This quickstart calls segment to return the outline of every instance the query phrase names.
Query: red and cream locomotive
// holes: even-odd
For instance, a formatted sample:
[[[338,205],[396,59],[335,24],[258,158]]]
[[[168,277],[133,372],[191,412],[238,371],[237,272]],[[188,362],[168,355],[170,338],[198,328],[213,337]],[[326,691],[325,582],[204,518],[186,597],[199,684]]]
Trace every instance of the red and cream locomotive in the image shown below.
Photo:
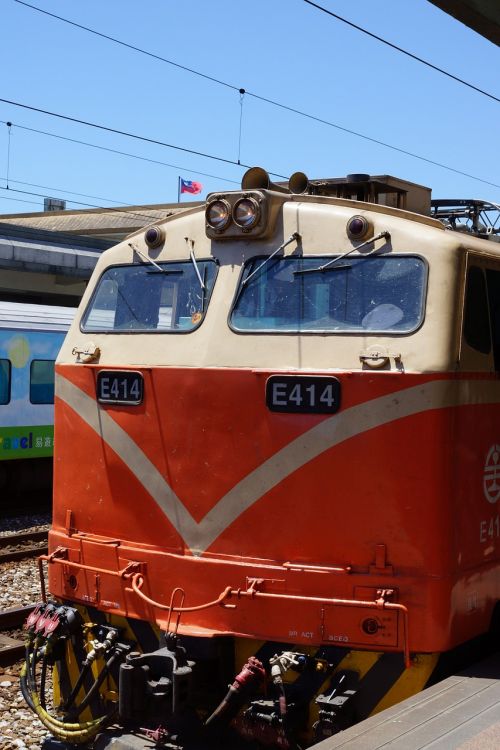
[[[125,749],[159,746],[184,748],[308,746],[414,693],[436,678],[443,658],[486,635],[498,620],[500,593],[500,256],[494,221],[488,228],[479,222],[494,206],[474,201],[431,202],[429,189],[387,176],[308,181],[297,172],[286,186],[272,184],[265,170],[254,168],[243,177],[242,190],[209,195],[205,206],[195,206],[131,236],[102,255],[56,364],[55,489],[49,554],[41,559],[51,591],[27,622],[27,659],[21,683],[26,699],[56,740],[46,740],[46,748],[84,744]],[[51,666],[55,685],[50,708],[44,684]]]

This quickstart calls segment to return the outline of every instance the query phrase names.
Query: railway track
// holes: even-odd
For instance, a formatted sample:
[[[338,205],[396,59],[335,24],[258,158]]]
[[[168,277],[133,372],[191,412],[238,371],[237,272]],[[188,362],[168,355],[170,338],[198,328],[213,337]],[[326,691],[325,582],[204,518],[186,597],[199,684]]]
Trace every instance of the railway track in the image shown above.
[[[19,637],[12,637],[12,635],[6,634],[5,631],[20,630],[29,614],[34,610],[35,605],[30,605],[26,606],[0,610],[0,667],[10,666],[23,657],[25,650],[24,640]]]
[[[10,666],[23,656],[25,648],[21,630],[27,617],[36,605],[25,606],[0,609],[0,667]],[[48,535],[47,530],[24,530],[0,536],[0,565],[10,563],[37,556],[47,551]]]
[[[0,564],[8,562],[12,562],[27,557],[33,557],[47,552],[48,536],[48,532],[45,530],[41,531],[27,531],[12,533],[0,537]]]
[[[19,748],[39,747],[48,731],[40,724],[35,723],[32,711],[26,706],[19,687],[19,678],[25,655],[23,624],[41,597],[40,584],[35,557],[42,553],[47,544],[47,536],[51,513],[40,507],[37,496],[32,498],[33,512],[27,513],[25,504],[17,503],[16,512],[10,515],[0,514],[0,618],[0,750],[13,750]],[[52,679],[48,675],[48,685]]]

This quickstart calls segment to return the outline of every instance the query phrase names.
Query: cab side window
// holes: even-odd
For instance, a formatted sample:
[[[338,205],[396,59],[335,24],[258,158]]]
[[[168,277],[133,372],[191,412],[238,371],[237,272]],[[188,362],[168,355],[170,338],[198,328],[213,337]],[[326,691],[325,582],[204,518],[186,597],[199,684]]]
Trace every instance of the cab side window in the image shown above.
[[[488,295],[492,343],[493,345],[493,350],[495,370],[500,372],[500,270],[496,270],[486,269],[486,278]]]
[[[491,349],[490,330],[490,325],[488,309],[488,302],[485,277],[482,268],[471,266],[468,273],[465,300],[464,331],[464,338],[469,346],[479,352],[488,355]]]

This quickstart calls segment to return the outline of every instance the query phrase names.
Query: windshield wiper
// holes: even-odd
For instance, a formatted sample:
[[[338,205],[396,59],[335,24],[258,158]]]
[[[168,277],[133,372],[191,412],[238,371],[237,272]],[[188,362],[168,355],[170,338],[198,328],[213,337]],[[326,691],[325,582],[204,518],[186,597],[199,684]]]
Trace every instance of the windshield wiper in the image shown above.
[[[310,269],[301,269],[293,271],[293,275],[301,275],[309,273],[316,273],[318,272],[323,273],[329,271],[335,271],[348,270],[352,268],[352,264],[344,264],[340,265],[330,266],[330,264],[326,264],[322,266]]]
[[[245,278],[241,282],[237,290],[233,304],[233,309],[235,309],[243,290],[250,280],[252,278],[275,256],[289,244],[296,239],[297,243],[301,238],[301,235],[297,232],[295,232],[270,255],[253,271]]]
[[[159,273],[167,275],[172,274],[183,274],[183,269],[171,269],[163,268],[153,260],[149,258],[143,253],[131,242],[127,244],[145,261],[154,267],[156,269],[153,271],[149,271],[146,273]]]
[[[383,231],[361,244],[353,248],[323,265],[312,269],[300,269],[293,272],[294,275],[299,275],[317,272],[323,272],[331,270],[340,270],[344,268],[350,268],[350,265],[338,266],[332,267],[341,260],[364,247],[378,240],[383,238],[387,240],[391,237],[389,231]],[[375,247],[373,250],[360,258],[361,260],[372,255],[379,251]]]
[[[193,250],[191,250],[190,253],[190,258],[192,262],[194,268],[200,284],[201,289],[205,292],[206,290],[206,286],[201,276],[198,265],[195,258]]]
[[[301,237],[298,232],[295,232],[270,255],[253,271],[246,278],[242,280],[241,284],[240,289],[247,285],[250,280],[276,255],[294,240],[299,241]]]

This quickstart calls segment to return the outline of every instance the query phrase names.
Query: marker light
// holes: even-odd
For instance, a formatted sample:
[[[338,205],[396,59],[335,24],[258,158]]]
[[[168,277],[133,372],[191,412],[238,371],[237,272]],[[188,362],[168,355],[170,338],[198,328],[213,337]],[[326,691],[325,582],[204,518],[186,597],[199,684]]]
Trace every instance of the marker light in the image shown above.
[[[152,226],[146,230],[144,237],[147,246],[151,249],[159,247],[165,240],[165,233],[163,229],[157,226]]]
[[[242,198],[236,202],[233,208],[233,220],[238,226],[244,229],[249,229],[257,223],[260,217],[260,209],[257,201],[253,198]]]
[[[358,240],[359,239],[363,239],[368,233],[371,228],[370,224],[366,218],[360,215],[354,215],[347,223],[347,227],[346,227],[349,238]]]
[[[226,228],[230,221],[231,217],[231,212],[229,203],[225,200],[221,199],[216,199],[208,204],[205,213],[207,224],[213,229],[217,231],[221,231]]]

